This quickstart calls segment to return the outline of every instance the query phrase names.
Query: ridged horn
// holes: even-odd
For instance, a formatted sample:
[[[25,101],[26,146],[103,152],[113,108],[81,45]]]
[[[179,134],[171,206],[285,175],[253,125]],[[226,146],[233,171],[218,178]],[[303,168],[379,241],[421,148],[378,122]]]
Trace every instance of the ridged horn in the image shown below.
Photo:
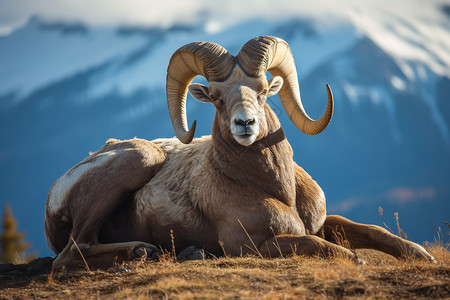
[[[186,144],[191,142],[195,133],[196,121],[193,122],[190,130],[188,130],[186,112],[186,98],[188,90],[188,86],[197,75],[201,75],[209,81],[223,81],[229,77],[234,67],[234,57],[230,54],[221,46],[217,44],[208,42],[195,42],[186,45],[178,49],[172,56],[170,60],[167,72],[166,89],[167,99],[170,116],[177,136],[180,141]]]
[[[268,36],[261,36],[252,39],[244,45],[237,56],[237,62],[241,68],[248,76],[257,77],[264,75],[268,70],[274,76],[281,76],[284,81],[283,86],[279,92],[279,95],[284,108],[290,119],[297,128],[306,134],[313,135],[320,133],[327,127],[331,120],[333,114],[334,102],[330,87],[326,84],[328,98],[327,107],[322,117],[316,121],[310,118],[305,111],[301,101],[298,79],[294,58],[288,44],[280,38]]]

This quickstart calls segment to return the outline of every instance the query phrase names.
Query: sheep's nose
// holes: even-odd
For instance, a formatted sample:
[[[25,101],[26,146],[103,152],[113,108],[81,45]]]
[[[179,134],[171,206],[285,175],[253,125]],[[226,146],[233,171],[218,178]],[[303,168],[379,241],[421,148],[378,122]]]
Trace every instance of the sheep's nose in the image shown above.
[[[236,124],[243,127],[247,127],[254,124],[255,123],[255,119],[253,118],[245,120],[244,120],[237,118],[236,117],[235,122]]]

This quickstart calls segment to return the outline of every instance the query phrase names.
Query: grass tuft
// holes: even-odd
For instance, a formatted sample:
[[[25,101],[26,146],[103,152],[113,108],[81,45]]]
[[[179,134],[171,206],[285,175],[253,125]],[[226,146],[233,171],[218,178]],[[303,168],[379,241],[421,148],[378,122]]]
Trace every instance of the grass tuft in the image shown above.
[[[70,237],[72,241],[76,247],[82,258],[85,265],[86,270],[89,272],[91,272],[91,269],[90,269],[88,264],[82,252],[78,246],[78,245],[75,241],[72,235]]]
[[[260,252],[256,246],[252,239],[245,228],[240,220],[238,218],[238,221],[242,228],[246,234],[250,241],[253,246],[253,248],[249,247],[251,246],[246,245],[248,248],[250,250],[256,254],[261,258],[263,258],[262,254]]]

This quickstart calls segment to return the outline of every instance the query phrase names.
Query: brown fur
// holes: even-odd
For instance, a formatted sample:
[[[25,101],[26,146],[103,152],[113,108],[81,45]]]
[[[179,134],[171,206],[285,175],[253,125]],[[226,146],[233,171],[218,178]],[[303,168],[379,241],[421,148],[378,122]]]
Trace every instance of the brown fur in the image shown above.
[[[257,252],[270,257],[292,253],[327,256],[333,254],[355,259],[354,253],[342,246],[336,236],[346,236],[350,248],[375,248],[398,257],[410,254],[420,258],[433,259],[422,247],[395,236],[376,226],[358,224],[337,216],[326,216],[325,198],[321,189],[313,179],[293,161],[293,153],[276,116],[265,102],[265,98],[254,91],[271,85],[258,83],[262,78],[248,79],[237,71],[237,83],[227,82],[215,85],[214,93],[226,90],[230,98],[214,102],[217,110],[211,136],[197,139],[186,145],[173,138],[150,141],[136,139],[125,141],[111,140],[101,149],[73,168],[52,187],[47,201],[46,220],[46,233],[50,247],[59,255],[54,264],[56,268],[81,264],[77,246],[68,238],[71,234],[90,264],[111,263],[114,258],[129,259],[139,256],[143,249],[171,248],[173,241],[177,250],[194,245],[216,255],[222,254],[222,248],[229,256]],[[231,115],[242,105],[258,114],[258,138],[248,146],[241,145],[230,131]],[[52,195],[54,188],[60,195],[65,191],[63,182],[76,181],[68,175],[80,173],[84,166],[92,166],[70,188],[62,200]],[[207,94],[199,96],[208,102]],[[316,236],[323,234],[325,239]]]
[[[110,151],[125,149],[120,156],[109,161],[108,165],[95,168],[91,170],[80,179],[71,189],[57,214],[50,213],[48,205],[46,209],[45,228],[48,242],[52,250],[57,253],[61,252],[68,243],[70,234],[74,236],[79,243],[97,243],[100,229],[116,208],[123,204],[124,200],[132,201],[133,193],[147,183],[161,167],[166,158],[165,153],[152,143],[145,140],[135,139],[127,141],[110,140],[98,151],[92,154],[68,172],[72,172],[81,165],[90,163],[100,154]],[[52,192],[53,186],[49,194],[49,199]]]

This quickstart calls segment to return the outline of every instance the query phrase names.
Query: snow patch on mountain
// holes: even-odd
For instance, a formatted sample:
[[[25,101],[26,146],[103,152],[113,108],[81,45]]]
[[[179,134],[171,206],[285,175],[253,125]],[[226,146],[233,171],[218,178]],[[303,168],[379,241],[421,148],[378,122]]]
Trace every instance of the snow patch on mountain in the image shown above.
[[[400,78],[396,76],[392,76],[390,80],[393,87],[399,91],[405,91],[406,89],[406,83]]]
[[[38,19],[34,18],[26,25],[8,36],[0,38],[0,62],[1,66],[0,71],[0,95],[15,93],[18,100],[22,99],[36,90],[56,81],[96,65],[99,65],[114,57],[127,53],[138,47],[142,47],[146,42],[145,38],[138,36],[124,38],[116,34],[116,30],[109,28],[98,28],[81,31],[71,31],[67,27],[56,30],[55,26],[43,25]]]
[[[383,10],[372,12],[353,11],[350,15],[352,22],[360,32],[371,39],[387,53],[400,60],[407,62],[412,62],[425,64],[435,73],[442,76],[450,77],[450,31],[448,30],[450,23],[448,19],[444,19],[440,17],[439,5],[425,5],[422,9],[432,11],[430,16],[419,19],[415,19],[410,16],[390,13],[388,10]]]
[[[347,82],[343,82],[343,90],[346,95],[353,105],[358,106],[361,101],[369,101],[378,106],[382,106],[388,113],[390,124],[392,136],[397,143],[399,143],[402,141],[402,137],[397,119],[397,114],[394,100],[389,92],[384,87],[380,86],[363,86],[351,84]]]
[[[438,76],[431,71],[424,67],[422,71],[422,67],[419,72],[424,72],[423,76],[427,78],[427,81],[422,83],[419,87],[419,92],[422,97],[429,108],[431,113],[432,118],[434,122],[437,126],[446,144],[450,149],[450,140],[449,125],[446,121],[442,113],[438,106],[437,99],[436,87],[437,87]]]

